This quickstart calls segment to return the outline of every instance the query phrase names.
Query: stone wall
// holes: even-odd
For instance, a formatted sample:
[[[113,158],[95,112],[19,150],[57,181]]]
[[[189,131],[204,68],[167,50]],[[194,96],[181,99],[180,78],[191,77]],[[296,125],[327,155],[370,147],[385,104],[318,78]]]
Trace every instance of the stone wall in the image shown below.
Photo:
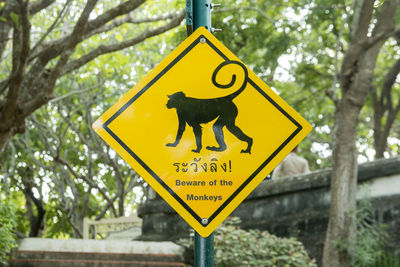
[[[274,181],[263,181],[232,214],[241,218],[243,222],[242,227],[246,229],[256,229],[266,230],[278,236],[283,237],[293,236],[302,241],[311,256],[320,259],[328,220],[328,212],[330,200],[329,190],[331,170],[323,170],[304,175],[279,179]],[[358,181],[359,185],[358,198],[367,197],[372,200],[376,213],[376,217],[379,221],[388,225],[392,240],[391,247],[400,254],[400,157],[396,158],[379,160],[359,165]],[[180,237],[188,235],[190,228],[174,211],[170,206],[157,196],[140,207],[138,213],[143,220],[141,240],[174,240]]]

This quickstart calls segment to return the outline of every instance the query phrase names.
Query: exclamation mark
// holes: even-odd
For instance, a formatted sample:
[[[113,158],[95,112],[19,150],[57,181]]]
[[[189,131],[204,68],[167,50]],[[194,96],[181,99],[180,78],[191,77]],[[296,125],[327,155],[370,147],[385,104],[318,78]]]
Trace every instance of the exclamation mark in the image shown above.
[[[232,172],[231,160],[229,160],[229,172]]]

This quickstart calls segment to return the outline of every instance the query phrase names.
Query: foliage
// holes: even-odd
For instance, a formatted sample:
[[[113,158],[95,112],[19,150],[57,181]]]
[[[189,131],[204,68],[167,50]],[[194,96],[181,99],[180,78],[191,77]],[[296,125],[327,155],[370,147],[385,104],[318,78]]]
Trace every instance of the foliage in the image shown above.
[[[0,158],[0,196],[8,196],[15,205],[21,218],[17,223],[17,230],[24,234],[29,233],[28,206],[24,189],[31,188],[34,200],[41,201],[46,212],[44,237],[69,237],[75,234],[83,216],[100,218],[118,216],[135,208],[139,196],[130,189],[143,187],[143,181],[116,155],[99,140],[93,140],[89,122],[96,118],[155,66],[186,37],[185,27],[179,27],[121,50],[99,55],[82,65],[73,65],[93,52],[119,45],[167,25],[173,26],[170,21],[179,16],[175,12],[184,8],[184,0],[148,1],[129,12],[124,10],[119,16],[110,18],[98,31],[92,28],[74,48],[62,72],[56,75],[55,68],[64,48],[57,40],[64,40],[62,36],[71,36],[76,20],[88,1],[55,0],[45,1],[30,1],[29,4],[43,2],[55,3],[35,12],[29,9],[29,24],[23,22],[23,12],[11,13],[7,18],[5,5],[18,1],[0,1],[0,34],[5,34],[0,39],[0,113],[4,111],[3,107],[10,84],[15,84],[23,78],[19,98],[14,100],[15,112],[2,118],[21,118],[21,131],[26,131],[21,135],[15,135]],[[339,69],[350,41],[350,26],[356,1],[344,0],[304,0],[282,1],[246,0],[225,0],[221,9],[213,9],[212,20],[213,27],[224,30],[214,35],[220,40],[289,104],[312,124],[314,130],[300,145],[301,153],[308,161],[312,170],[330,167],[335,106],[326,94],[332,91],[340,96]],[[375,111],[370,95],[359,119],[357,143],[360,160],[371,160],[374,152],[372,124]],[[13,51],[11,23],[18,30],[17,24],[30,28],[30,38],[20,37],[30,42],[31,53],[29,60],[19,62],[26,66],[23,73],[31,75],[19,78],[11,73],[19,65],[11,59],[17,58],[18,48]],[[383,47],[378,59],[372,84],[380,94],[387,70],[397,61],[399,53],[398,43],[392,37]],[[400,121],[398,115],[388,139],[388,146],[385,156],[396,156],[400,150]],[[111,1],[99,0],[88,20],[94,22],[109,10],[129,1]],[[44,96],[46,104],[27,117],[17,115],[33,100],[39,101],[39,96]],[[392,102],[399,102],[399,82],[393,86]],[[49,52],[48,56],[43,56],[44,66],[38,66],[38,51]],[[57,76],[57,83],[48,82],[49,72]],[[103,162],[104,156],[109,159],[109,164]],[[12,133],[19,132],[16,124]],[[397,12],[397,25],[400,18],[400,12]],[[32,204],[34,216],[38,212]],[[122,179],[116,180],[119,171]],[[374,6],[383,5],[382,0]],[[120,167],[117,172],[114,162]],[[51,83],[47,90],[41,90]],[[384,116],[382,124],[388,120]]]
[[[139,0],[113,1],[96,0],[84,1],[58,0],[37,1],[6,0],[4,6],[0,8],[0,70],[0,116],[2,120],[0,127],[0,154],[5,151],[8,141],[15,135],[25,131],[27,117],[54,98],[55,88],[60,79],[69,73],[77,71],[90,62],[97,60],[103,56],[117,51],[128,50],[148,39],[161,34],[180,25],[184,17],[183,9],[179,7],[179,1],[169,1],[161,10],[160,5],[152,1]],[[106,64],[103,69],[104,73],[113,71],[113,67]]]
[[[375,6],[375,1],[360,1],[357,5],[345,7],[350,11],[346,16],[348,22],[344,28],[348,29],[349,42],[342,34],[338,35],[338,42],[335,52],[342,46],[343,56],[338,57],[336,52],[336,62],[341,61],[340,69],[336,68],[334,79],[335,83],[326,93],[335,104],[335,118],[334,143],[332,147],[332,169],[330,193],[331,199],[329,214],[329,220],[324,247],[322,264],[335,266],[340,265],[351,265],[350,259],[354,258],[353,246],[344,247],[340,253],[338,246],[334,245],[336,239],[343,238],[350,239],[356,235],[356,229],[353,225],[354,217],[350,212],[356,208],[357,174],[357,163],[358,159],[357,150],[357,128],[361,109],[364,105],[367,96],[370,91],[378,56],[383,45],[388,39],[393,30],[397,26],[395,18],[398,7],[398,0],[387,0],[380,6]],[[336,84],[340,85],[340,91],[338,92]],[[363,46],[363,43],[368,43],[368,46]],[[387,36],[386,39],[379,36]]]
[[[376,258],[376,261],[369,265],[366,266],[369,267],[399,267],[400,265],[400,255],[395,256],[393,253],[394,252],[386,251],[379,251],[379,252]]]
[[[357,215],[356,222],[357,226],[356,239],[356,245],[354,251],[354,257],[355,265],[360,266],[365,266],[371,263],[376,261],[379,254],[384,252],[384,246],[388,239],[388,234],[386,230],[384,225],[379,224],[374,218],[374,212],[372,206],[370,202],[363,201],[357,211]]]
[[[373,206],[370,200],[366,198],[362,198],[358,204],[355,214],[356,217],[355,222],[357,230],[356,235],[352,240],[339,240],[337,243],[340,249],[348,249],[353,252],[353,266],[373,266],[378,262],[387,260],[385,257],[386,252],[385,248],[389,239],[389,236],[387,231],[385,225],[381,224],[375,219]]]
[[[326,97],[325,90],[332,86],[333,69],[332,44],[334,44],[335,36],[331,34],[331,23],[340,10],[335,3],[328,7],[329,17],[325,12],[325,7],[311,6],[308,1],[284,1],[286,2],[250,0],[251,1],[225,1],[222,9],[215,9],[212,18],[213,27],[224,29],[221,33],[216,33],[216,37],[221,40],[224,44],[285,100],[290,105],[311,123],[314,129],[306,139],[300,145],[301,154],[307,159],[312,170],[330,167],[331,142],[334,108],[333,103]],[[319,13],[321,17],[312,14],[314,10]],[[310,26],[316,27],[315,32]]]
[[[23,135],[15,137],[12,143],[12,158],[18,157],[19,161],[5,160],[3,167],[8,171],[4,173],[3,185],[8,187],[8,194],[16,198],[18,194],[36,204],[30,213],[28,205],[19,205],[18,209],[30,222],[32,218],[46,220],[37,222],[43,224],[41,233],[32,232],[32,224],[30,230],[19,226],[18,230],[23,234],[33,236],[58,237],[67,236],[81,237],[83,218],[88,217],[100,219],[104,217],[116,217],[125,215],[125,211],[131,211],[140,200],[133,191],[133,187],[141,187],[143,182],[134,171],[117,156],[114,152],[107,148],[90,127],[93,121],[99,114],[98,102],[108,105],[110,101],[116,101],[115,92],[109,94],[109,88],[103,86],[99,75],[83,80],[78,84],[72,79],[66,80],[57,89],[61,96],[57,98],[48,105],[35,112],[29,119],[29,127]],[[39,209],[44,209],[46,213],[45,218],[37,218]],[[67,94],[72,89],[75,94]]]
[[[293,238],[280,238],[265,231],[255,230],[244,230],[239,228],[240,218],[234,217],[229,217],[218,227],[214,233],[214,261],[216,267],[235,266],[274,266],[278,267],[299,266],[317,266],[314,260],[310,259],[302,244]],[[193,248],[193,242],[190,240],[181,240],[179,243],[184,246]]]
[[[0,203],[0,264],[6,262],[7,256],[10,251],[15,245],[16,236],[15,233],[14,228],[16,224],[17,218],[13,204],[6,200],[5,201],[0,198],[1,202]]]
[[[106,217],[118,217],[132,212],[143,199],[142,188],[144,184],[142,179],[92,131],[91,124],[95,120],[160,61],[172,48],[167,46],[173,32],[156,34],[152,37],[148,33],[165,26],[169,22],[183,16],[178,11],[183,9],[183,0],[164,2],[149,1],[133,11],[123,10],[124,16],[119,16],[96,34],[91,35],[78,45],[71,55],[69,62],[78,60],[94,50],[124,43],[139,36],[144,37],[143,41],[122,50],[114,50],[94,58],[78,68],[59,76],[50,101],[25,119],[25,130],[23,134],[16,135],[10,140],[6,151],[0,155],[0,196],[9,196],[16,205],[18,214],[22,217],[18,220],[17,231],[22,234],[58,238],[81,237],[83,217],[98,219]],[[31,17],[31,23],[35,30],[31,32],[32,48],[37,42],[50,43],[68,33],[77,16],[85,5],[85,1],[69,1],[59,1]],[[99,1],[89,19],[91,22],[103,13],[132,1]],[[3,55],[0,75],[0,79],[7,79],[7,69],[11,69],[10,52],[7,48]],[[40,231],[32,231],[33,221],[40,225]],[[56,65],[57,57],[46,66],[50,68]],[[38,210],[45,210],[46,217],[39,216]]]
[[[253,266],[316,266],[313,260],[309,258],[302,244],[293,238],[279,238],[265,231],[253,230],[246,231],[239,228],[240,219],[236,218],[230,218],[227,222],[218,229],[215,238],[215,266],[236,266],[240,265]]]

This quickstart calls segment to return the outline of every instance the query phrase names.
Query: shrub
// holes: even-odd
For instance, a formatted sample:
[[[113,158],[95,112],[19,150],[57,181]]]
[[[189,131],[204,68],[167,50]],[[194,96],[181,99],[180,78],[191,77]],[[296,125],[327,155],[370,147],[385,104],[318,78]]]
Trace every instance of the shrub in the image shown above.
[[[215,266],[222,266],[286,266],[316,266],[313,260],[310,259],[301,242],[298,241],[293,238],[280,238],[265,231],[253,230],[246,231],[239,228],[240,218],[229,218],[226,223],[221,225],[216,232],[215,237]]]
[[[356,266],[367,266],[376,261],[381,253],[385,252],[385,247],[389,239],[388,233],[385,225],[381,224],[375,219],[373,207],[370,201],[362,200],[359,204],[357,209],[356,216],[356,223],[357,231],[355,241],[354,260]]]
[[[352,266],[383,266],[377,263],[383,260],[387,257],[386,247],[389,237],[386,227],[386,225],[380,223],[376,220],[373,206],[370,199],[364,196],[357,204],[357,208],[355,212],[355,218],[356,234],[353,240],[337,240],[337,246],[341,249],[345,249],[352,252]]]
[[[214,231],[214,262],[216,267],[251,266],[266,266],[287,267],[294,266],[298,267],[305,266],[317,266],[314,260],[310,259],[302,244],[293,238],[279,238],[265,231],[253,230],[247,230],[240,229],[240,219],[235,217],[230,217]],[[179,244],[183,244],[187,248],[193,249],[193,240],[185,240]]]
[[[16,215],[14,207],[7,201],[2,201],[0,204],[0,263],[6,264],[6,261],[10,251],[15,245],[16,236],[14,230],[16,223]]]

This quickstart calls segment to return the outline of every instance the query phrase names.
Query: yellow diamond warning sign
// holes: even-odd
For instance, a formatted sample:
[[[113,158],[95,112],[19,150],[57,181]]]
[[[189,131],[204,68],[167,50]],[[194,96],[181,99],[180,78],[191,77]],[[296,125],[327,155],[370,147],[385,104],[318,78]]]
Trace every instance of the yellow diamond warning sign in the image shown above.
[[[154,190],[170,204],[201,236],[206,237],[218,226],[273,169],[311,130],[311,126],[209,32],[203,28],[199,28],[182,43],[141,81],[129,91],[94,123],[93,127],[98,134],[152,186]]]

